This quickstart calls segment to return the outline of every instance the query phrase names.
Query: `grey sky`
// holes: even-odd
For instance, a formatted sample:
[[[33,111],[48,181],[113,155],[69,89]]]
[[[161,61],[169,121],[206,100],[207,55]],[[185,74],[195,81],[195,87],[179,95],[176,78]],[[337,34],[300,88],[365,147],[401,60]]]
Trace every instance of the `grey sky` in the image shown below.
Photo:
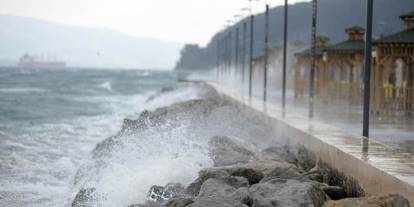
[[[225,25],[226,20],[233,18],[233,15],[242,13],[240,8],[249,6],[248,0],[0,0],[0,14],[8,14],[22,16],[33,17],[64,24],[92,27],[100,27],[114,30],[137,37],[149,37],[169,41],[187,42],[198,43],[203,45],[208,42],[211,36]],[[262,0],[254,5],[255,11],[263,10],[265,1]],[[284,0],[267,0],[273,6],[283,4]],[[307,0],[289,0],[290,3],[298,2]]]

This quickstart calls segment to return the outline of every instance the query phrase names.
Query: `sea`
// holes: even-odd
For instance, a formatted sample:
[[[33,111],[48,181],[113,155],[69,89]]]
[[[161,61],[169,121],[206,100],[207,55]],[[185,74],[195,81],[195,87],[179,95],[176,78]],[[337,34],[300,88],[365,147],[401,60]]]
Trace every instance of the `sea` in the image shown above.
[[[190,98],[196,95],[191,91],[184,91],[157,102],[149,104],[145,101],[162,88],[178,86],[177,75],[172,71],[97,69],[70,69],[48,70],[1,68],[0,73],[0,207],[29,206],[71,206],[71,201],[78,191],[74,184],[74,178],[79,167],[91,160],[91,152],[99,142],[117,133],[121,128],[124,118],[136,118],[143,110],[152,109]],[[155,177],[151,178],[151,172],[144,173],[146,168],[150,167],[147,162],[146,166],[138,166],[127,174],[123,171],[117,171],[121,174],[107,175],[113,180],[108,182],[108,190],[123,191],[114,187],[124,177],[133,177],[139,183],[146,182],[142,189],[130,192],[127,198],[118,198],[124,200],[142,202],[144,197],[143,192],[147,190],[151,183],[160,178]],[[106,206],[124,206],[115,202]]]

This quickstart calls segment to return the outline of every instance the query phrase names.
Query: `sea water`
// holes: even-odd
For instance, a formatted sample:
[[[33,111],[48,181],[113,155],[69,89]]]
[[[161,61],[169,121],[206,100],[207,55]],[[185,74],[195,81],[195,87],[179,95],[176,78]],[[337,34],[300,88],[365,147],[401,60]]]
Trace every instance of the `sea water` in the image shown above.
[[[97,70],[87,69],[43,70],[3,68],[0,71],[0,206],[70,206],[71,201],[78,190],[74,184],[74,177],[80,166],[88,162],[97,143],[115,134],[120,130],[123,119],[127,117],[136,118],[143,109],[154,109],[161,106],[188,99],[196,95],[191,91],[184,91],[166,97],[162,100],[156,100],[150,104],[145,102],[147,98],[161,88],[177,86],[177,79],[175,73],[171,71],[131,70]],[[186,168],[180,167],[183,171],[178,171],[174,174],[168,174],[169,169],[175,164],[163,159],[169,156],[153,156],[152,160],[142,156],[160,153],[159,146],[150,146],[155,143],[166,143],[156,139],[159,137],[169,137],[180,145],[180,132],[176,131],[164,136],[153,136],[142,149],[128,150],[119,158],[119,166],[115,165],[100,174],[98,185],[107,185],[103,189],[112,194],[111,202],[106,202],[107,206],[122,206],[134,201],[143,202],[146,189],[158,180],[167,183],[166,175],[178,178]],[[190,164],[186,172],[197,173]],[[175,145],[166,145],[162,148],[177,149]],[[159,174],[152,174],[152,172],[164,172]],[[188,155],[190,160],[195,156]]]

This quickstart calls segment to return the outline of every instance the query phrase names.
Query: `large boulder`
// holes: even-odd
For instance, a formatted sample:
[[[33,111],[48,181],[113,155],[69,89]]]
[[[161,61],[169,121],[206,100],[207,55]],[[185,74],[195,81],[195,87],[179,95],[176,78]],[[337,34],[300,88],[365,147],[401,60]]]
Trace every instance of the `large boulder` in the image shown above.
[[[321,207],[325,203],[326,199],[324,192],[319,189],[314,183],[310,182],[300,181],[296,180],[278,179],[274,179],[266,182],[253,185],[249,190],[252,201],[252,207],[278,207],[282,206],[297,207]]]
[[[230,175],[226,170],[217,168],[208,168],[200,171],[199,174],[198,178],[190,184],[189,185],[185,190],[185,193],[191,195],[195,196],[198,195],[201,187],[204,182],[209,179],[212,178],[222,179],[230,176]]]
[[[209,139],[210,156],[213,160],[214,166],[225,166],[237,164],[243,164],[248,163],[257,159],[254,152],[252,151],[252,147],[241,141],[234,138],[223,136],[216,136]]]
[[[317,162],[317,158],[315,154],[307,149],[303,146],[298,146],[297,152],[298,166],[303,169],[303,170],[308,171],[315,167]]]
[[[184,207],[189,205],[195,202],[193,200],[191,197],[184,196],[182,197],[178,197],[174,198],[169,201],[168,202],[165,206],[168,207]]]
[[[357,198],[349,198],[336,201],[327,201],[323,207],[410,207],[409,201],[405,198],[400,195],[388,195],[386,196],[373,196]]]
[[[291,147],[287,145],[282,145],[284,146],[276,146],[267,148],[261,151],[258,156],[260,160],[268,160],[279,161],[283,161],[296,165],[298,161],[296,156],[292,151]]]
[[[192,204],[191,204],[186,207],[248,207],[247,205],[243,204],[242,203],[231,198],[226,196],[215,195],[213,196],[209,196],[197,197]]]
[[[297,168],[283,167],[276,167],[273,171],[266,175],[260,182],[266,182],[273,179],[290,179],[303,180],[307,180],[295,169]]]
[[[237,189],[238,188],[244,187],[248,187],[248,183],[246,179],[242,177],[229,177],[221,180],[213,178],[206,180],[201,187],[200,191],[198,195],[199,197],[208,196],[220,195],[221,196],[227,196],[232,197],[232,195]]]

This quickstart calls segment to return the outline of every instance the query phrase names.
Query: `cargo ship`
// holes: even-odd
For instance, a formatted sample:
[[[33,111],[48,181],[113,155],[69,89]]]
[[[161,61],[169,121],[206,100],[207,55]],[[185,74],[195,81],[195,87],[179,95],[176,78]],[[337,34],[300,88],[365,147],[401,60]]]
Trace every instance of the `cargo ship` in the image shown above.
[[[19,60],[17,64],[17,67],[20,68],[35,68],[44,69],[42,68],[49,69],[56,69],[65,68],[66,66],[66,62],[62,61],[58,61],[54,60],[53,61],[45,60],[40,60],[35,57],[28,54],[24,54]]]

